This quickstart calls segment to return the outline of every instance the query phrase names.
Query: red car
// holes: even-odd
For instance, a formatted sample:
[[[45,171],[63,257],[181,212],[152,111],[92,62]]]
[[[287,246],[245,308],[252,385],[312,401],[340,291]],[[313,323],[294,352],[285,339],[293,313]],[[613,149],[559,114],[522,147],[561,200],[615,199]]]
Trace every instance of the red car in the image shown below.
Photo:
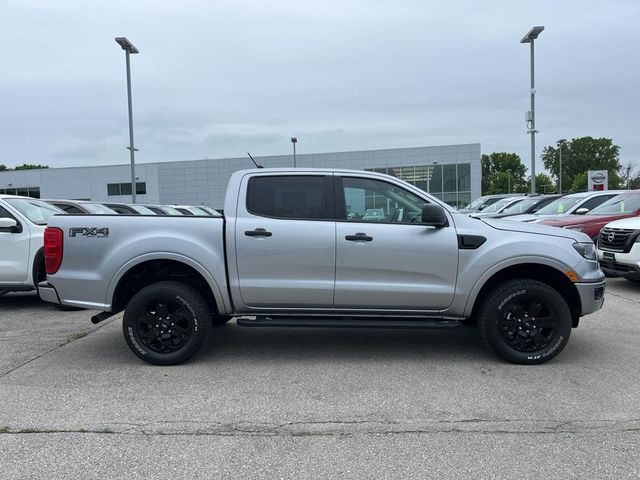
[[[567,215],[563,218],[550,219],[537,223],[580,231],[588,235],[595,241],[601,229],[608,223],[612,221],[635,216],[640,216],[640,190],[633,190],[614,197],[584,215]]]

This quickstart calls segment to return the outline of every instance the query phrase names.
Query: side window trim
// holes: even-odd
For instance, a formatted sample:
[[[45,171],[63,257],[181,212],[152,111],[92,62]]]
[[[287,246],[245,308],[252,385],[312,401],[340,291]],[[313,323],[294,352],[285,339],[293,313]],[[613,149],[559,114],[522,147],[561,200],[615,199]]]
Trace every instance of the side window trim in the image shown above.
[[[257,217],[269,218],[273,219],[282,220],[315,221],[336,221],[336,215],[335,194],[333,180],[333,174],[316,174],[302,173],[299,175],[260,175],[251,176],[248,180],[245,201],[245,208],[248,213]],[[296,177],[319,177],[323,179],[322,190],[324,207],[323,218],[292,217],[272,216],[254,211],[255,197],[255,179],[260,178],[271,178],[275,177],[279,178]]]

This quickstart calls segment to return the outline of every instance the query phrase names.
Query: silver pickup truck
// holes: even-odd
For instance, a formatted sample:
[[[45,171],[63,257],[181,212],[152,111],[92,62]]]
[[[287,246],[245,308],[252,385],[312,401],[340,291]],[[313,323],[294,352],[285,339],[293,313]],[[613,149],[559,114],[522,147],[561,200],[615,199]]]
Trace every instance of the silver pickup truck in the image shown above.
[[[46,282],[38,284],[41,297],[51,302],[103,311],[91,319],[96,323],[124,309],[123,334],[132,352],[152,364],[178,364],[192,357],[204,343],[211,329],[236,317],[238,326],[448,328],[476,320],[486,344],[503,358],[513,363],[536,364],[551,359],[563,349],[580,317],[596,311],[603,305],[605,283],[592,241],[586,235],[570,230],[507,221],[469,218],[421,190],[396,178],[369,171],[299,169],[256,169],[236,172],[231,178],[225,198],[224,217],[116,216],[53,216],[45,233]]]

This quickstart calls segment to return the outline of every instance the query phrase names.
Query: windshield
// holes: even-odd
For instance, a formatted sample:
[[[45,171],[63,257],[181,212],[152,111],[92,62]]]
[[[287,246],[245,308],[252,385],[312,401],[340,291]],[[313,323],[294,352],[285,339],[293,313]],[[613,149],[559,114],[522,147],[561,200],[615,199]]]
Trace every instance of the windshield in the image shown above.
[[[130,205],[130,209],[131,208],[137,212],[142,215],[156,215],[153,211],[145,207],[138,205]]]
[[[174,216],[183,216],[183,214],[179,211],[173,207],[169,206],[161,206],[162,210],[166,212],[166,214]]]
[[[117,212],[108,207],[100,204],[92,203],[81,203],[82,207],[86,209],[89,213],[93,214],[104,215],[112,215],[117,214]]]
[[[482,213],[493,213],[500,212],[500,210],[506,206],[511,204],[514,200],[513,198],[506,198],[499,200],[487,207],[482,210]],[[522,199],[515,201],[518,202],[522,201]]]
[[[526,200],[519,201],[514,204],[509,206],[500,213],[516,214],[525,212],[530,208],[534,206],[542,200],[539,199],[524,199]]]
[[[640,209],[640,194],[625,194],[619,195],[605,202],[585,215],[604,215],[611,214],[609,215],[622,214],[630,214]]]
[[[585,198],[587,197],[582,196],[578,196],[574,197],[569,196],[565,197],[559,198],[540,209],[535,215],[550,215],[563,214],[567,212],[567,211]]]
[[[64,211],[54,206],[41,201],[17,198],[5,198],[5,201],[17,210],[31,222],[37,225],[46,225],[52,216],[65,213]]]
[[[483,211],[485,208],[499,201],[501,199],[498,197],[479,197],[464,208],[468,210]]]
[[[190,212],[195,216],[209,216],[209,214],[204,212],[204,211],[199,209],[199,208],[189,206],[185,207],[184,208]]]
[[[196,207],[204,211],[208,214],[215,217],[219,217],[221,216],[220,213],[210,207],[204,206],[200,206]]]
[[[465,209],[470,210],[479,210],[483,206],[487,199],[483,197],[479,197],[466,206]]]

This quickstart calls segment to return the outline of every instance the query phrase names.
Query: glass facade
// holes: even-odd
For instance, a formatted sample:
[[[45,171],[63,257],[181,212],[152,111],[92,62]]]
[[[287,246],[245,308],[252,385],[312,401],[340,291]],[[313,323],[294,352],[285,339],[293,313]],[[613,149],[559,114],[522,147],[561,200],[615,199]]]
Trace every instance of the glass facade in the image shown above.
[[[107,192],[108,196],[131,195],[131,183],[116,183],[112,184],[107,184]],[[136,194],[146,194],[146,182],[136,182]]]
[[[40,198],[40,187],[20,187],[18,188],[12,188],[0,189],[0,194],[15,195],[36,198]]]
[[[464,208],[471,200],[471,167],[469,163],[450,164],[418,165],[404,167],[367,168],[366,170],[390,175],[401,179],[429,193],[448,204],[457,208]]]

